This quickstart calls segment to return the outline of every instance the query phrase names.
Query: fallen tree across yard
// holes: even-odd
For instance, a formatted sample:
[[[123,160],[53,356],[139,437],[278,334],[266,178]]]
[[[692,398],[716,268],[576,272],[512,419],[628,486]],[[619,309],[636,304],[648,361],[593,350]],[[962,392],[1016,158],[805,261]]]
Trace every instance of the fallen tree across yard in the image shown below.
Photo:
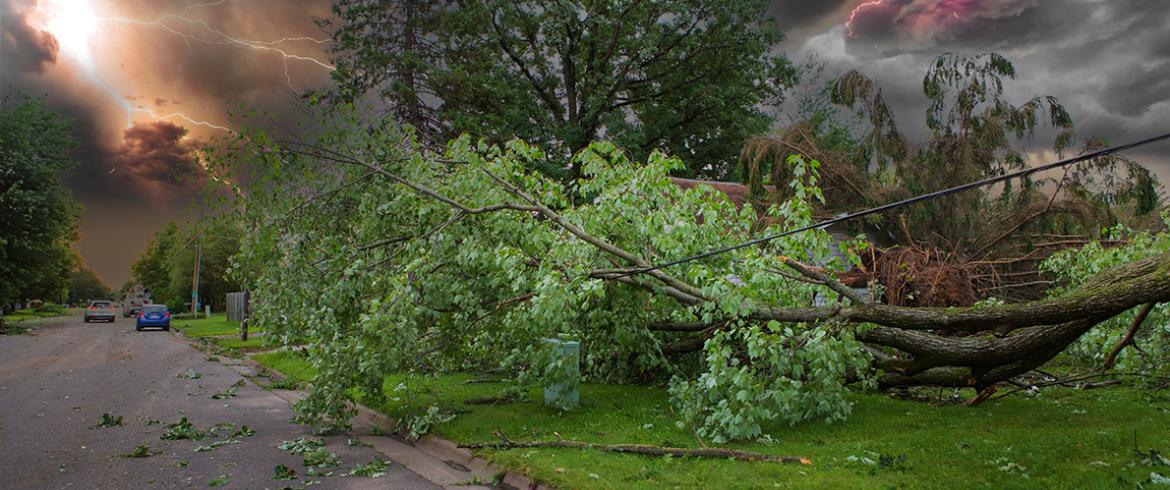
[[[865,241],[837,242],[822,228],[699,260],[651,270],[652,265],[814,224],[812,203],[820,199],[816,161],[791,160],[790,199],[767,208],[765,228],[756,212],[703,185],[681,188],[668,177],[682,162],[656,153],[645,163],[632,163],[618,147],[599,142],[576,156],[584,178],[567,185],[530,170],[546,156],[518,140],[499,147],[460,138],[441,156],[416,148],[404,134],[357,131],[338,136],[333,147],[295,143],[243,152],[261,159],[247,163],[259,178],[240,222],[261,223],[246,234],[233,271],[257,298],[255,318],[274,338],[313,339],[311,358],[319,376],[301,407],[308,414],[344,421],[352,389],[379,394],[383,377],[391,373],[499,369],[524,386],[574,386],[581,378],[545,348],[545,339],[566,336],[581,341],[581,374],[591,380],[669,384],[676,415],[701,438],[715,443],[756,437],[764,424],[843,419],[851,413],[847,384],[887,388],[926,385],[987,389],[1046,363],[1097,326],[1142,305],[1170,302],[1170,250],[1154,247],[1042,300],[956,308],[882,305],[880,287],[865,296],[838,281],[864,253]]]
[[[787,256],[776,259],[799,274],[848,300],[846,304],[815,308],[785,308],[768,305],[749,305],[743,317],[753,321],[774,321],[786,323],[833,322],[876,325],[856,332],[857,338],[869,345],[893,349],[901,355],[886,355],[874,350],[874,366],[885,372],[878,380],[881,387],[916,385],[987,388],[1044,364],[1095,325],[1137,306],[1170,302],[1170,252],[1100,272],[1083,286],[1059,297],[1022,303],[960,308],[931,308],[891,306],[868,302],[847,286]],[[647,260],[577,226],[530,194],[483,167],[482,172],[517,200],[473,208],[386,170],[376,164],[352,160],[376,174],[452,207],[457,215],[512,211],[538,214],[576,238],[636,270],[651,267]],[[589,271],[589,277],[614,281],[671,297],[683,305],[694,307],[716,300],[700,288],[660,269],[647,272],[655,283],[638,281],[619,269]],[[732,318],[719,318],[712,321],[676,326],[676,330],[697,332],[696,336],[658,347],[673,353],[700,350],[706,337],[731,324]],[[959,337],[938,334],[957,331],[979,334]],[[655,329],[667,331],[671,327],[659,325]]]

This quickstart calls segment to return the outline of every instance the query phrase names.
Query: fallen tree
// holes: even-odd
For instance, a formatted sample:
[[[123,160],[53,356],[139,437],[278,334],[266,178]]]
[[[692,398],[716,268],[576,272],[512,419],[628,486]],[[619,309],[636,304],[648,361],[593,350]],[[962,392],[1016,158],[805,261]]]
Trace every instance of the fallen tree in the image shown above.
[[[1043,364],[1095,326],[1137,306],[1170,301],[1170,253],[1164,252],[1105,271],[1059,296],[1031,302],[956,308],[903,307],[870,302],[837,280],[866,245],[860,240],[847,246],[845,260],[832,256],[833,240],[822,229],[694,262],[639,273],[654,264],[813,222],[811,203],[820,199],[816,162],[792,158],[791,198],[766,210],[771,226],[759,230],[757,213],[704,186],[680,189],[667,176],[680,162],[655,153],[646,164],[633,164],[613,145],[595,144],[576,157],[586,178],[565,186],[528,170],[545,155],[517,140],[501,148],[459,139],[442,155],[428,155],[393,130],[349,132],[319,145],[293,144],[246,153],[258,158],[247,163],[266,179],[248,199],[243,222],[261,223],[246,236],[234,272],[257,293],[256,318],[277,338],[313,338],[313,365],[320,374],[302,408],[311,415],[345,417],[345,402],[354,387],[378,397],[383,377],[391,372],[502,368],[523,383],[574,383],[540,351],[541,339],[561,334],[576,337],[585,345],[582,365],[586,378],[618,381],[669,380],[678,416],[700,436],[716,442],[757,436],[763,423],[846,418],[852,406],[844,396],[846,384],[968,386],[983,390]]]
[[[852,305],[816,308],[778,308],[756,305],[745,317],[755,320],[772,320],[782,322],[817,322],[840,321],[878,325],[861,331],[857,338],[867,343],[896,349],[909,357],[879,357],[874,364],[888,373],[879,380],[883,386],[923,384],[985,388],[1042,365],[1092,327],[1136,306],[1170,301],[1170,253],[1165,253],[1100,273],[1082,287],[1057,298],[988,307],[948,308],[917,308],[890,306],[865,301],[849,288],[786,256],[778,259],[789,268],[850,300]],[[450,205],[461,212],[470,214],[501,210],[536,212],[584,241],[617,258],[628,262],[634,271],[651,266],[649,262],[598,237],[573,224],[529,194],[485,169],[484,173],[524,204],[503,204],[490,208],[470,209],[431,190],[397,176],[373,164],[361,163],[376,173]],[[713,299],[699,288],[657,269],[647,274],[659,283],[658,290],[691,307]],[[655,286],[646,285],[617,270],[591,271],[590,276],[655,290]],[[726,319],[686,326],[704,336],[729,324]],[[953,330],[994,333],[988,337],[944,337],[928,331]]]

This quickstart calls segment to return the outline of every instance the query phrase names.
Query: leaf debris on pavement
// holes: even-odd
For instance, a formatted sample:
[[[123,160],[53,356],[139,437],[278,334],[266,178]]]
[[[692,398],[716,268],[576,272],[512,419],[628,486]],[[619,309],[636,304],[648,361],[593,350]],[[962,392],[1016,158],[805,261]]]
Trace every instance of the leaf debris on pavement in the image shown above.
[[[121,454],[121,457],[126,458],[143,458],[152,456],[158,453],[152,451],[149,446],[144,444],[138,446],[134,449],[126,453]]]
[[[114,415],[109,413],[103,413],[101,417],[101,421],[93,428],[101,428],[121,426],[123,425],[123,417]]]

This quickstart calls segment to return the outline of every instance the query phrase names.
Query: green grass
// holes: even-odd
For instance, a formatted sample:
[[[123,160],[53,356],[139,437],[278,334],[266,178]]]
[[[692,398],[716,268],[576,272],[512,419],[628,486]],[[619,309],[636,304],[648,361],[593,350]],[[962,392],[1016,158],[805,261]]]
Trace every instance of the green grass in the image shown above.
[[[31,308],[26,308],[1,317],[5,321],[21,321],[40,318],[49,318],[67,316],[80,315],[83,310],[79,308],[73,308],[65,309],[60,312],[46,311],[42,312],[38,312]]]
[[[1170,453],[1170,392],[1147,392],[1128,386],[1092,390],[1046,389],[1038,399],[1017,395],[975,407],[957,406],[934,407],[918,402],[896,400],[880,394],[854,394],[854,416],[842,423],[775,427],[767,432],[774,442],[727,445],[764,453],[808,456],[812,466],[611,454],[599,451],[564,449],[524,449],[480,452],[496,463],[561,488],[826,488],[1132,488],[1155,471],[1170,476],[1170,467],[1142,467],[1133,450],[1136,436],[1138,449]],[[497,428],[514,440],[555,440],[554,431],[565,438],[603,443],[629,443],[697,447],[700,441],[676,425],[666,392],[659,388],[590,384],[581,388],[582,407],[565,415],[543,406],[534,390],[524,402],[496,406],[463,404],[462,400],[496,396],[504,386],[498,383],[465,384],[472,376],[461,374],[424,378],[388,377],[384,387],[390,400],[386,404],[372,407],[399,418],[421,411],[433,403],[459,416],[435,429],[436,435],[459,442],[492,441]],[[301,359],[287,352],[256,355],[254,359],[299,381],[310,381],[314,371]],[[850,456],[880,461],[882,455],[905,458],[905,463],[891,467],[849,461]],[[400,382],[411,385],[409,392],[394,392]]]
[[[238,338],[218,338],[213,340],[215,344],[221,347],[232,349],[253,349],[263,347],[262,338],[258,337],[251,337],[247,340],[241,340]]]
[[[219,338],[213,338],[207,339],[220,348],[225,350],[224,354],[232,356],[237,356],[248,352],[252,352],[266,348],[262,341],[262,338],[250,336],[246,341],[241,340],[237,337]]]
[[[225,314],[213,314],[210,318],[202,319],[185,319],[173,320],[174,327],[183,332],[186,336],[194,338],[224,335],[238,334],[240,330],[239,322],[228,321]],[[253,327],[249,327],[249,333],[256,333],[261,331]]]
[[[315,369],[302,359],[296,356],[286,352],[272,352],[274,353],[255,354],[250,357],[265,366],[281,373],[289,380],[295,382],[306,382],[311,381],[316,374]]]
[[[0,317],[0,335],[17,335],[22,334],[35,327],[44,323],[46,319],[74,316],[80,317],[84,309],[78,308],[61,309],[56,311],[39,311],[30,308],[16,311],[10,314]]]

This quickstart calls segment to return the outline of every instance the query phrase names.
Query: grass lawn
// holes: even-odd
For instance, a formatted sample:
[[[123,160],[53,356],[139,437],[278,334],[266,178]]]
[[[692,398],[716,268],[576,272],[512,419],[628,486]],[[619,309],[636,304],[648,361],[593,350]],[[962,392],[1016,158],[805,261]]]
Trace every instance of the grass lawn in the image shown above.
[[[1144,467],[1134,448],[1170,455],[1170,392],[1149,392],[1124,386],[1086,390],[1048,388],[1036,399],[1019,394],[975,407],[957,406],[934,407],[918,402],[896,400],[880,394],[854,394],[855,414],[845,423],[774,427],[768,433],[773,442],[727,445],[731,447],[773,454],[808,456],[813,465],[787,465],[720,460],[622,455],[593,450],[565,449],[484,450],[480,453],[502,466],[519,471],[560,488],[911,488],[1131,488],[1151,478],[1152,471],[1170,477],[1170,467]],[[556,440],[555,432],[564,438],[601,443],[636,443],[669,446],[698,447],[699,443],[691,433],[676,426],[666,391],[658,388],[593,384],[581,387],[581,408],[564,414],[543,406],[535,390],[522,402],[500,405],[465,405],[462,400],[496,396],[505,385],[498,383],[464,383],[475,376],[461,374],[427,378],[387,377],[384,388],[391,400],[385,405],[372,407],[399,418],[422,410],[434,403],[457,417],[434,428],[436,435],[459,442],[493,441],[497,428],[513,440]],[[302,359],[290,353],[255,354],[254,359],[299,381],[310,381],[314,373]],[[398,393],[393,388],[404,382],[412,388]]]
[[[0,317],[0,335],[17,335],[22,334],[35,327],[46,322],[46,319],[73,316],[80,317],[82,313],[83,309],[79,308],[69,308],[58,312],[46,311],[38,312],[30,308],[16,311],[10,314]]]
[[[239,322],[228,321],[225,314],[213,314],[210,318],[204,319],[191,319],[173,320],[174,327],[183,332],[186,336],[194,338],[224,335],[238,334],[240,330]],[[249,327],[249,333],[255,333],[261,331],[253,327]]]
[[[239,355],[243,353],[256,351],[266,348],[262,341],[262,337],[256,337],[250,336],[248,340],[244,341],[238,337],[218,338],[214,338],[208,339],[215,345],[228,351],[227,354],[232,355]]]
[[[47,318],[67,316],[80,316],[83,309],[79,308],[69,308],[64,310],[64,312],[38,312],[31,308],[26,308],[1,317],[6,322],[11,321],[15,322],[39,318]]]

